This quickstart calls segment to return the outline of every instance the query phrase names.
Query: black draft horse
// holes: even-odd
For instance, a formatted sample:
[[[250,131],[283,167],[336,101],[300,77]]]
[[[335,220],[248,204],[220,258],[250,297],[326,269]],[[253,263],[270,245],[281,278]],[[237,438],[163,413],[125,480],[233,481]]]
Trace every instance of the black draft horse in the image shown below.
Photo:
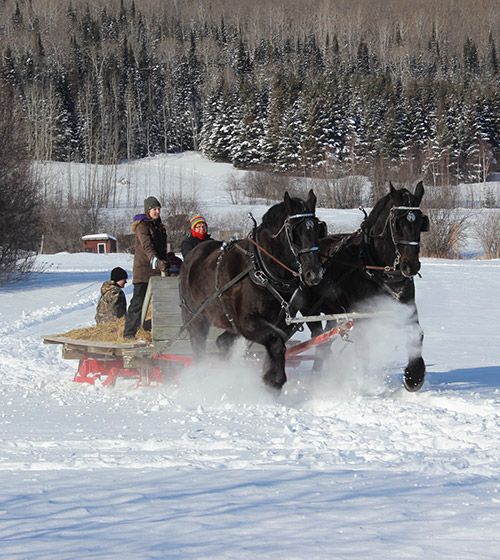
[[[218,338],[216,343],[221,351],[227,352],[238,336],[263,345],[268,350],[263,377],[265,383],[280,390],[287,380],[285,370],[285,343],[288,338],[286,316],[296,312],[292,302],[301,285],[312,286],[320,282],[323,270],[320,262],[318,240],[323,227],[315,215],[316,197],[311,189],[305,201],[285,193],[284,201],[273,206],[265,214],[260,225],[254,228],[253,234],[247,238],[231,243],[208,241],[200,244],[190,252],[181,269],[179,285],[184,328],[188,330],[195,358],[203,355],[210,324],[225,330]]]
[[[420,233],[429,230],[429,219],[421,212],[420,205],[425,190],[420,181],[416,186],[414,194],[404,188],[397,190],[390,183],[390,192],[377,201],[369,215],[365,217],[359,230],[351,234],[330,235],[320,240],[321,257],[324,261],[325,271],[323,279],[316,287],[305,291],[309,305],[303,311],[304,315],[322,312],[326,314],[344,313],[359,307],[360,303],[374,296],[386,294],[398,302],[411,306],[411,323],[415,325],[418,333],[418,340],[408,345],[409,360],[404,370],[404,387],[410,391],[418,391],[424,382],[425,372],[425,363],[422,357],[423,333],[419,323],[415,299],[414,277],[420,270],[419,252],[420,248]],[[321,332],[321,323],[309,323],[313,337]],[[321,364],[326,352],[320,350],[317,362]]]

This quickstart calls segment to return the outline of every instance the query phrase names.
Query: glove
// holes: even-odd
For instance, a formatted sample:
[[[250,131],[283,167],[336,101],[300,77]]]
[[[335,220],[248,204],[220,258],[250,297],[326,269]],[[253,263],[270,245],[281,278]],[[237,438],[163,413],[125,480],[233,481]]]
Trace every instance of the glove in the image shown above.
[[[166,259],[169,266],[171,272],[173,270],[178,272],[180,269],[181,264],[182,266],[182,260],[178,257],[172,252],[168,252],[166,256]]]
[[[169,267],[169,266],[168,262],[164,260],[158,260],[157,267],[157,269],[161,272],[166,273]]]
[[[169,275],[172,276],[178,276],[180,272],[180,265],[176,264],[171,264],[169,268]]]

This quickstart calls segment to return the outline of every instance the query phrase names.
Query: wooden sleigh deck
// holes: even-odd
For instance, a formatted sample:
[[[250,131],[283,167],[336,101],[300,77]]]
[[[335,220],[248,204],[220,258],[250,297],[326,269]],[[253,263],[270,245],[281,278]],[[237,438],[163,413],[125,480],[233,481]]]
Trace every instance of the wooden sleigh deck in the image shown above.
[[[183,324],[182,320],[177,277],[152,277],[149,283],[142,314],[143,321],[149,307],[151,312],[151,343],[141,340],[121,342],[112,342],[84,339],[75,339],[61,334],[43,336],[44,343],[62,345],[62,358],[80,361],[74,378],[75,382],[94,384],[98,381],[104,385],[114,385],[118,378],[136,379],[137,385],[147,385],[164,381],[169,376],[192,364],[192,351],[187,331],[180,332]],[[346,318],[345,322],[337,327],[310,340],[296,344],[292,340],[286,353],[287,365],[292,367],[314,357],[305,353],[309,349],[329,341],[338,335],[342,336],[353,327],[353,321]],[[212,327],[207,342],[207,355],[219,354],[214,341],[222,331]],[[265,349],[257,344],[251,344],[246,353],[247,358],[257,360],[263,357]]]

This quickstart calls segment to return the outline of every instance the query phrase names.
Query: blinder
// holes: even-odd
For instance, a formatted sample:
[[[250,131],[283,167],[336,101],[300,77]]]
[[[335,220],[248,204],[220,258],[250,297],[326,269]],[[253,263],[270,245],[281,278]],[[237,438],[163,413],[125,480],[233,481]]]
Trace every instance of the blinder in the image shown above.
[[[397,245],[404,245],[420,247],[420,240],[409,240],[403,239],[396,234],[397,221],[405,219],[412,224],[417,219],[416,212],[420,213],[422,221],[418,232],[424,231],[428,231],[429,223],[428,217],[423,215],[419,207],[405,206],[395,206],[390,209],[388,221],[393,242],[396,249],[396,254],[400,253],[398,252]],[[422,227],[427,228],[427,229],[423,231]],[[396,214],[399,212],[399,216]]]
[[[423,215],[421,221],[420,231],[423,232],[428,232],[430,229],[430,223],[429,219],[427,215]]]
[[[293,239],[293,232],[300,223],[305,223],[307,229],[312,229],[317,228],[320,223],[317,219],[314,213],[310,212],[295,214],[287,217],[280,231],[284,227],[290,248],[295,257],[298,257],[303,254],[311,252],[319,252],[319,247],[315,246],[300,249],[295,246]]]
[[[420,213],[421,217],[420,228],[419,232],[428,232],[430,227],[429,219],[427,215],[423,215],[419,207],[400,206],[396,206],[391,208],[389,217],[390,221],[391,231],[396,220],[405,218],[408,222],[413,223],[417,219],[416,212]],[[396,214],[398,211],[403,213],[398,217]]]
[[[317,228],[318,227],[317,232],[318,230],[318,238],[320,239],[326,237],[328,234],[326,221],[318,221]]]

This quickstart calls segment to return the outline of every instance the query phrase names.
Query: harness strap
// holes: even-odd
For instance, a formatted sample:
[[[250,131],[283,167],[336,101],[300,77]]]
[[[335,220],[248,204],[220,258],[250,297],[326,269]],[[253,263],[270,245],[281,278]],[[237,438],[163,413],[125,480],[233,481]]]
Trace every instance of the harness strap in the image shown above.
[[[290,268],[281,261],[275,257],[269,252],[265,249],[253,239],[250,237],[246,238],[258,249],[278,264],[283,268],[289,272],[295,277],[300,277],[300,273],[297,272]]]
[[[205,300],[193,313],[192,317],[179,329],[178,336],[182,334],[193,321],[196,318],[203,312],[206,308],[210,304],[224,292],[244,278],[248,274],[253,270],[253,266],[249,266],[246,268],[225,284],[225,285],[218,289],[205,299]]]
[[[364,265],[364,270],[369,270],[382,271],[387,273],[392,272],[396,272],[396,269],[392,266],[386,266],[368,265]]]
[[[217,288],[218,278],[218,272],[223,253],[218,257],[217,261],[215,279],[216,290],[206,298],[200,306],[194,311],[189,308],[183,300],[181,303],[192,315],[190,319],[179,329],[177,336],[180,336],[189,326],[214,300],[218,298],[223,311],[230,324],[234,324],[234,320],[228,311],[223,301],[222,296],[227,290],[240,281],[248,274],[251,281],[258,286],[264,287],[280,302],[281,308],[280,316],[283,312],[286,317],[290,317],[290,305],[293,300],[299,291],[298,286],[295,290],[289,302],[284,299],[276,288],[272,284],[271,280],[265,272],[257,267],[255,260],[255,254],[242,248],[236,242],[233,246],[250,259],[250,265],[221,287]],[[290,269],[266,251],[252,239],[246,238],[258,248],[262,250],[288,270],[298,276],[298,273]],[[274,327],[282,333],[281,329]]]
[[[290,307],[294,299],[301,289],[297,286],[288,303],[283,297],[279,291],[274,287],[273,282],[277,282],[276,278],[270,277],[269,271],[260,269],[256,261],[259,260],[260,264],[264,266],[261,259],[259,259],[257,253],[253,252],[249,252],[237,245],[238,249],[249,257],[254,267],[249,276],[250,280],[256,285],[261,287],[265,287],[271,294],[276,299],[280,302],[281,308],[280,315],[278,316],[277,323],[279,322],[282,315],[285,314],[285,317],[290,317]],[[251,238],[249,236],[247,239],[252,242],[255,247],[262,250],[264,249]],[[273,259],[275,258],[271,255],[270,255]],[[276,327],[278,330],[282,331]]]
[[[275,287],[274,287],[269,279],[263,271],[259,270],[254,270],[250,275],[250,279],[255,285],[266,288],[273,297],[280,302],[281,307],[284,311],[287,316],[291,315],[290,314],[290,303],[298,292],[300,288],[297,288],[290,299],[290,302],[287,302]]]
[[[367,271],[365,266],[364,272],[369,279],[375,283],[380,287],[388,294],[397,301],[400,301],[404,288],[404,284],[399,291],[394,290],[389,286],[387,282],[379,278],[368,270]],[[412,281],[412,278],[409,277],[404,279]]]
[[[235,327],[234,320],[223,298],[224,290],[219,290],[218,286],[219,282],[219,275],[220,267],[224,255],[224,251],[221,251],[216,263],[215,278],[215,284],[216,292],[218,293],[218,297],[219,303],[224,314],[230,325],[234,328],[236,328],[237,333],[240,334],[238,329]]]

